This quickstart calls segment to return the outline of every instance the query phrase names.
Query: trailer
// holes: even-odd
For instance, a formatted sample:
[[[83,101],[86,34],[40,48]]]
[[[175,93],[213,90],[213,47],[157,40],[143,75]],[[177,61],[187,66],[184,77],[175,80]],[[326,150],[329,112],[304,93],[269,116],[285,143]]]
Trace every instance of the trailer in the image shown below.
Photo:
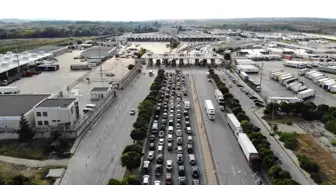
[[[282,85],[286,86],[286,85],[296,81],[299,79],[295,77],[290,77],[292,78],[287,79],[282,82]]]
[[[57,64],[41,64],[43,65],[38,65],[37,68],[42,71],[55,71],[59,70],[59,65]]]
[[[70,69],[73,70],[91,70],[92,69],[92,65],[87,63],[85,64],[74,64],[70,65]]]
[[[298,74],[301,76],[305,75],[309,70],[310,72],[310,69],[306,68],[299,70]]]
[[[290,89],[292,91],[295,89],[297,89],[302,86],[303,86],[303,83],[298,83],[298,84],[291,86]]]
[[[289,89],[293,86],[298,84],[302,82],[296,81],[293,82],[286,85],[286,88]]]
[[[336,85],[334,85],[330,88],[330,92],[335,93],[336,93]]]
[[[299,92],[298,91],[297,97],[303,100],[305,100],[309,98],[315,97],[316,91],[313,89],[306,89],[306,90]]]
[[[315,84],[316,82],[317,84],[318,80],[328,78],[325,76],[320,76],[315,78],[312,80]]]
[[[332,82],[336,82],[335,81],[334,79],[329,79],[331,80],[324,81],[321,83],[321,87],[322,87],[326,84],[328,84]]]
[[[323,88],[324,90],[329,91],[332,86],[335,85],[336,85],[336,84],[335,80],[334,82],[329,82],[331,83],[324,84]]]
[[[331,79],[326,77],[325,78],[317,80],[316,84],[320,86],[321,86],[322,82],[323,82]]]
[[[282,70],[275,70],[275,71],[270,73],[269,77],[272,79],[275,77],[273,76],[279,73],[284,73],[284,71]]]
[[[278,73],[273,74],[273,78],[272,79],[276,81],[278,80],[279,76],[281,76],[289,73],[284,72],[280,72]]]
[[[312,75],[310,75],[310,79],[312,80],[316,78],[322,76],[326,76],[324,74],[320,73],[316,73]]]
[[[215,109],[213,105],[211,100],[205,100],[205,109],[208,116],[210,120],[215,120]]]
[[[260,159],[257,151],[255,147],[249,138],[245,133],[239,133],[237,138],[239,145],[243,152],[246,159],[250,166],[252,170],[258,170],[260,166]]]
[[[292,76],[294,75],[290,74],[285,76],[284,76],[280,78],[279,79],[279,83],[282,84],[284,80],[286,80],[294,77]]]
[[[310,71],[305,73],[305,77],[309,77],[309,75],[315,73],[319,71],[313,70]]]
[[[295,93],[297,93],[305,90],[308,89],[308,86],[304,85],[300,86],[298,88],[294,88],[293,91]]]
[[[217,101],[220,105],[224,104],[224,97],[222,93],[219,89],[215,89],[215,96]]]
[[[268,103],[272,103],[280,101],[285,101],[291,103],[302,102],[302,99],[301,99],[297,97],[268,97]]]
[[[239,74],[244,81],[248,81],[249,77],[244,71],[241,71]]]
[[[234,114],[228,113],[230,114],[227,114],[225,115],[228,123],[234,133],[236,137],[238,137],[239,133],[243,133],[243,130],[241,125],[237,118],[236,118]]]
[[[306,63],[297,61],[285,61],[284,60],[283,65],[287,67],[291,67],[301,69],[307,67]]]
[[[249,79],[247,82],[248,85],[253,89],[258,92],[262,91],[261,90],[261,88],[260,83],[253,81]]]

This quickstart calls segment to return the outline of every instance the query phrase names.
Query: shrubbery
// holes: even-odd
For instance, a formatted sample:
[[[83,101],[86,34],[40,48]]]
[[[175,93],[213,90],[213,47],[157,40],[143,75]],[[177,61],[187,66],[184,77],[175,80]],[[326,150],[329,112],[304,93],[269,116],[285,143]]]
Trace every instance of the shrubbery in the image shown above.
[[[221,90],[224,96],[225,103],[231,110],[236,116],[239,121],[240,121],[244,131],[248,136],[258,151],[261,162],[268,170],[269,175],[271,178],[273,183],[277,185],[300,185],[299,183],[293,180],[290,174],[286,171],[281,169],[281,167],[276,165],[278,161],[278,159],[274,154],[270,148],[270,144],[265,136],[261,133],[259,128],[248,122],[251,120],[249,118],[242,109],[239,100],[235,99],[233,95],[228,92],[228,88],[225,87],[225,85],[217,74],[213,74],[212,77],[218,87],[222,88],[218,90]],[[224,91],[221,89],[225,89]]]
[[[284,142],[284,146],[289,149],[294,150],[296,149],[298,145],[296,137],[296,133],[281,133],[279,134],[280,138],[280,141]]]

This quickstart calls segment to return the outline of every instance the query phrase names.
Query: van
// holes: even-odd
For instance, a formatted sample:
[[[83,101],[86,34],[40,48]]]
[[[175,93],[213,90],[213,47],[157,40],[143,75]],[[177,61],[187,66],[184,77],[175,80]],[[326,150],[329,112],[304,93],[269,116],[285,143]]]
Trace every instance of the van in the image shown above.
[[[173,126],[169,126],[168,129],[168,134],[173,134]]]
[[[86,107],[84,108],[88,108],[92,109],[96,108],[96,104],[86,104]]]
[[[192,144],[193,142],[192,136],[188,136],[187,139],[188,137],[188,144]]]
[[[156,134],[158,131],[158,124],[156,121],[154,124],[153,122],[152,130],[151,130],[153,134]]]

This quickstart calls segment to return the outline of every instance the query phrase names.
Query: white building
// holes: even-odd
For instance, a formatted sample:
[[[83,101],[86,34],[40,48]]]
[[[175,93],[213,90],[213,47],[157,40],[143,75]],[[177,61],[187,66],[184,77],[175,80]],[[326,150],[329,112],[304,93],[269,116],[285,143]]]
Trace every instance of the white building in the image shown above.
[[[99,100],[104,98],[108,96],[113,91],[111,87],[94,87],[90,92],[90,99],[93,100]]]
[[[46,99],[37,105],[34,109],[35,125],[37,128],[42,127],[56,127],[61,125],[64,126],[71,126],[75,124],[78,120],[79,116],[79,112],[78,101],[76,98],[62,98],[60,99]]]

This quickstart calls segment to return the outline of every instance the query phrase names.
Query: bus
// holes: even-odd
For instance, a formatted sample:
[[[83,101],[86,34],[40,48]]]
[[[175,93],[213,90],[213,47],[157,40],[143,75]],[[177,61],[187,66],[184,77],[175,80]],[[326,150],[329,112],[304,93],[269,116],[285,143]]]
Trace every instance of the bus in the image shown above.
[[[208,116],[210,120],[215,120],[215,109],[211,101],[212,100],[205,100],[205,108]]]

